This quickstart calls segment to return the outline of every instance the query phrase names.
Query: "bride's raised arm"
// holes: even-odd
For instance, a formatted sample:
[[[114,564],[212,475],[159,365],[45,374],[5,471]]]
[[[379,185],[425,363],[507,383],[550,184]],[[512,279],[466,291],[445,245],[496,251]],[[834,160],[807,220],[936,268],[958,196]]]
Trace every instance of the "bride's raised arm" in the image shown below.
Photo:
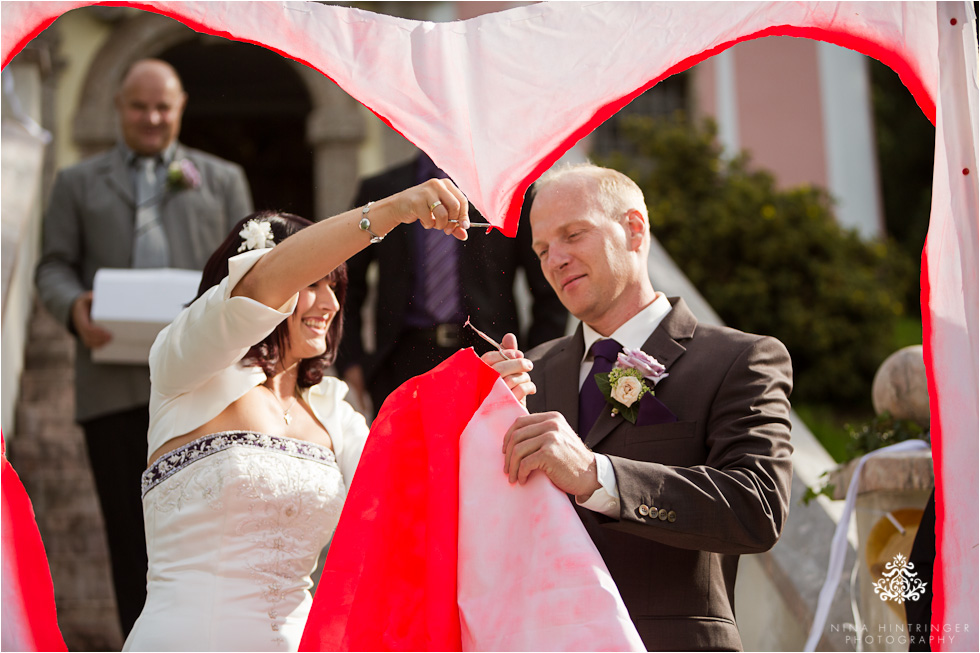
[[[419,185],[384,199],[324,220],[285,240],[260,259],[233,289],[232,296],[246,296],[271,307],[281,306],[298,291],[322,279],[339,265],[371,243],[372,238],[384,236],[400,224],[420,221],[426,229],[437,228],[464,241],[467,237],[466,230],[469,226],[468,201],[449,179],[431,179]]]

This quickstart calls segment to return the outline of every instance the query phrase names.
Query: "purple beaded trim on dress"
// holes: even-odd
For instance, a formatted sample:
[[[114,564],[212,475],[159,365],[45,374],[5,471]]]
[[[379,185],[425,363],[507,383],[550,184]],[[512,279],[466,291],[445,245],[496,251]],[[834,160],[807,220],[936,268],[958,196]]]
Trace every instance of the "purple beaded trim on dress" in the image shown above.
[[[332,450],[323,445],[296,439],[246,431],[231,431],[211,434],[197,439],[163,455],[142,474],[142,495],[177,472],[194,462],[215,453],[237,446],[269,449],[296,457],[329,464],[336,464],[336,459]]]

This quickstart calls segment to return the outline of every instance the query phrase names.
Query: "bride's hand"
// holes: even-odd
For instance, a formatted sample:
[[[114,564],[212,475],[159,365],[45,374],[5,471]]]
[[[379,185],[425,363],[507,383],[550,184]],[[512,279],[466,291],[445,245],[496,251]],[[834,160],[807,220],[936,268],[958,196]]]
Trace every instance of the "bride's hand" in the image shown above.
[[[438,229],[466,241],[467,235],[466,231],[470,226],[468,214],[468,201],[461,191],[448,179],[431,179],[395,195],[390,198],[402,223],[409,223],[419,220],[425,229]]]

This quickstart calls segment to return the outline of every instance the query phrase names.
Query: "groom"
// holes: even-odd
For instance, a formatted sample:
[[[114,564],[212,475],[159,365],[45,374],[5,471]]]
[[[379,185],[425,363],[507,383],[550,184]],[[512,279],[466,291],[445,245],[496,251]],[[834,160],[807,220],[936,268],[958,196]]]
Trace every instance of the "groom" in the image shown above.
[[[681,298],[668,298],[653,289],[646,269],[650,238],[647,210],[641,190],[625,174],[584,164],[547,173],[537,183],[530,214],[533,244],[544,274],[566,308],[582,322],[573,335],[542,344],[523,358],[507,360],[494,351],[483,358],[497,369],[519,398],[526,395],[529,415],[516,420],[504,438],[505,468],[512,482],[525,482],[531,471],[542,470],[558,488],[574,496],[575,508],[613,576],[638,632],[649,650],[741,650],[734,612],[734,589],[739,554],[764,552],[775,545],[787,516],[792,472],[789,417],[792,370],[787,350],[778,340],[698,323]],[[593,376],[608,372],[622,347],[638,348],[666,367],[653,392],[640,397],[635,424],[610,412]],[[516,350],[516,339],[508,333],[503,346]]]

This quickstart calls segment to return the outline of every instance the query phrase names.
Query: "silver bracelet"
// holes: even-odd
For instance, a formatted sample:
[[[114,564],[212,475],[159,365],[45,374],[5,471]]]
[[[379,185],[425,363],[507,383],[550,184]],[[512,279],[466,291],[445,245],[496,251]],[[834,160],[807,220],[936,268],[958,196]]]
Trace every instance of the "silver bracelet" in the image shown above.
[[[362,219],[360,220],[358,225],[361,230],[366,232],[371,235],[371,244],[376,244],[381,242],[385,236],[379,236],[371,230],[371,220],[367,217],[371,206],[375,202],[371,201],[364,206],[362,210]]]

